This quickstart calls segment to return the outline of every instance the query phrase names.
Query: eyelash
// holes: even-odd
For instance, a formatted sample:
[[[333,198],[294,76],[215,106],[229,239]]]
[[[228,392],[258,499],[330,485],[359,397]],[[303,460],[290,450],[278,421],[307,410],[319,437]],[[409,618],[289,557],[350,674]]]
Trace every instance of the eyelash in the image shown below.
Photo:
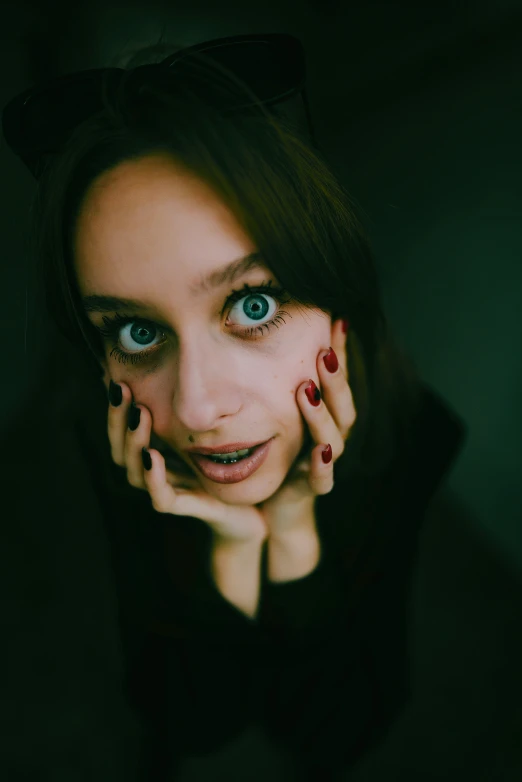
[[[139,322],[143,324],[152,324],[154,323],[134,315],[117,314],[112,317],[103,316],[104,327],[94,325],[99,334],[113,345],[110,356],[114,357],[121,363],[127,364],[129,361],[134,364],[151,357],[164,342],[150,350],[141,351],[136,353],[129,353],[121,350],[117,344],[118,333],[128,322]],[[277,300],[280,306],[289,302],[292,298],[282,299],[289,294],[282,288],[277,286],[272,287],[272,280],[251,288],[247,283],[239,290],[233,290],[227,299],[224,308],[235,303],[243,298],[257,294],[267,294]],[[262,334],[265,327],[268,333],[273,325],[278,328],[278,322],[287,323],[282,316],[289,314],[280,310],[275,317],[259,326],[250,327],[243,327],[243,335],[251,337],[258,331]]]

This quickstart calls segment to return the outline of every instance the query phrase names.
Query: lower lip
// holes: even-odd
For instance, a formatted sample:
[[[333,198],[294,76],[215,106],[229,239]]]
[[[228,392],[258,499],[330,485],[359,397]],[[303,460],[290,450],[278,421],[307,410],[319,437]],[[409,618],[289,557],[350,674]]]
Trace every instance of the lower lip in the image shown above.
[[[250,456],[240,461],[233,464],[219,464],[209,459],[198,454],[189,454],[191,459],[195,464],[199,471],[207,478],[217,483],[226,484],[236,483],[244,480],[249,477],[261,467],[268,455],[273,437],[269,441],[255,448]]]

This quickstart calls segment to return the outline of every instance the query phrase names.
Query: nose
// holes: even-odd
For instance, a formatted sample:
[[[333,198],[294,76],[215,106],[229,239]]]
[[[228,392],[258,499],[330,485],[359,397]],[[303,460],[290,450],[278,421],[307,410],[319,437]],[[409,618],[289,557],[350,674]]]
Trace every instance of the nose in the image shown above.
[[[213,430],[223,417],[236,415],[241,406],[240,379],[244,374],[244,367],[238,355],[231,354],[230,349],[216,347],[216,343],[209,340],[200,340],[189,349],[181,349],[179,354],[178,375],[173,400],[174,415],[188,431],[205,433]]]

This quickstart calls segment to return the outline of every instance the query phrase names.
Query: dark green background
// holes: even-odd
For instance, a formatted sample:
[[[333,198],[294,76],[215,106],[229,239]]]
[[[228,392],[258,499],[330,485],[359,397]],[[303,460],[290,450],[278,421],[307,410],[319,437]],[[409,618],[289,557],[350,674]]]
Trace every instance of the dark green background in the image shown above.
[[[426,518],[414,591],[412,641],[415,663],[416,697],[381,748],[348,777],[357,782],[455,779],[522,780],[521,508],[522,349],[522,4],[518,2],[437,3],[273,2],[116,3],[95,1],[58,9],[58,3],[3,3],[0,7],[0,103],[36,80],[66,71],[114,63],[156,38],[164,24],[167,37],[188,44],[216,37],[248,32],[284,31],[299,35],[308,53],[309,97],[319,143],[362,209],[376,252],[388,316],[403,346],[413,356],[423,376],[468,423],[468,436],[464,449]],[[33,181],[3,143],[0,147],[0,227],[2,238],[3,319],[1,409],[4,425],[23,402],[55,337],[31,278],[25,245]],[[183,782],[198,780],[236,779],[290,779],[270,766],[256,740],[245,736],[227,755],[187,767]]]

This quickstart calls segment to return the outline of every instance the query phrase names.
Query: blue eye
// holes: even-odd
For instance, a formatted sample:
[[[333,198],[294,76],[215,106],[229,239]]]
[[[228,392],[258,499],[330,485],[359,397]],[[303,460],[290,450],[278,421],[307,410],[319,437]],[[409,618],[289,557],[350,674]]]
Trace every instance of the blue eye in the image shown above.
[[[119,331],[120,341],[122,341],[122,334],[127,330],[127,337],[130,340],[146,348],[154,347],[149,341],[154,339],[155,334],[158,330],[157,327],[152,324],[146,324],[142,322],[134,320],[133,321],[129,321],[121,327]],[[131,328],[126,330],[129,325]]]
[[[252,336],[258,332],[262,335],[265,326],[268,333],[272,325],[276,325],[281,318],[280,305],[290,300],[282,301],[286,291],[280,288],[273,289],[269,284],[250,289],[247,285],[241,291],[234,291],[228,299],[226,303],[236,302],[230,314],[236,310],[235,318],[244,318],[243,323],[240,319],[238,325],[247,329],[248,335]],[[269,300],[273,301],[273,307],[270,306]],[[264,320],[269,317],[268,321]]]
[[[231,312],[237,309],[237,317],[243,316],[246,320],[239,324],[241,336],[251,337],[259,333],[262,337],[264,328],[269,332],[271,327],[286,322],[282,316],[290,314],[279,309],[281,305],[292,301],[290,297],[283,299],[288,295],[285,290],[279,287],[272,287],[272,280],[262,285],[251,288],[246,283],[241,290],[235,291],[227,298],[224,309],[232,303],[238,303],[243,301],[242,306],[232,308]],[[159,326],[150,321],[131,315],[121,315],[117,313],[114,317],[103,316],[105,327],[95,326],[96,330],[112,345],[111,357],[115,356],[120,363],[137,363],[153,356],[164,343],[165,339],[150,348],[150,344],[158,333],[163,334]],[[148,349],[135,352],[121,350],[119,346],[122,342],[121,333],[128,326],[132,326],[127,331],[128,339]],[[270,307],[267,298],[279,303],[273,309],[269,316]],[[260,322],[268,317],[268,321]],[[254,324],[259,320],[259,325]]]
[[[246,326],[252,324],[252,319],[255,321],[260,321],[267,317],[267,314],[270,308],[266,298],[274,298],[258,293],[256,294],[251,294],[240,299],[238,303],[244,302],[241,307],[237,307],[237,304],[233,307],[232,311],[237,308],[239,317],[244,314],[246,318],[251,319],[249,323],[239,324]],[[274,310],[277,311],[277,305]]]

